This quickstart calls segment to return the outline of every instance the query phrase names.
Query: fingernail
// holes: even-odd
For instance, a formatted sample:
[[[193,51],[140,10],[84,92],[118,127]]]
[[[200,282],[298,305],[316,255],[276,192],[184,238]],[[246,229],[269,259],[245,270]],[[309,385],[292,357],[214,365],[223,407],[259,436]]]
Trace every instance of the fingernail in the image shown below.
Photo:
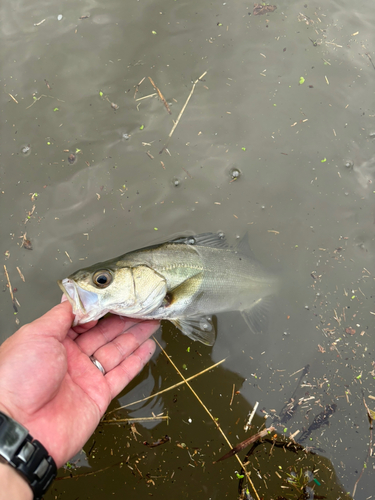
[[[61,303],[62,303],[68,300],[65,294],[63,294],[61,299]]]

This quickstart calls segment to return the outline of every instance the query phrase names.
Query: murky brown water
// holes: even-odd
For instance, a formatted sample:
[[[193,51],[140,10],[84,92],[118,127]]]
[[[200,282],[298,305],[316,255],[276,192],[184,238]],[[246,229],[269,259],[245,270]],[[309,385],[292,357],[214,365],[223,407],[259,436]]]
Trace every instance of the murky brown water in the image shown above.
[[[290,419],[277,430],[288,435],[309,426],[326,405],[338,405],[327,424],[312,432],[303,444],[321,449],[319,457],[291,457],[278,452],[268,459],[269,447],[259,452],[250,467],[254,483],[264,499],[285,495],[285,472],[292,467],[316,470],[315,494],[335,498],[353,491],[369,452],[369,427],[363,400],[375,410],[374,391],[374,230],[375,104],[374,100],[375,8],[371,1],[282,2],[267,16],[251,16],[253,5],[242,2],[116,1],[103,2],[9,2],[2,5],[1,38],[1,172],[2,256],[21,307],[15,317],[4,278],[1,306],[1,339],[8,337],[20,325],[33,319],[61,300],[56,281],[82,266],[188,232],[224,231],[231,243],[248,231],[254,254],[283,277],[283,288],[275,304],[268,336],[250,336],[239,313],[218,316],[218,338],[213,350],[191,342],[167,324],[159,337],[177,365],[189,376],[226,357],[225,363],[192,383],[233,444],[249,436],[242,430],[247,414],[258,400],[259,404],[255,425],[260,426],[265,415],[279,414],[291,396],[300,403]],[[187,387],[180,387],[129,412],[131,417],[169,412],[170,424],[138,425],[137,443],[127,427],[101,426],[85,449],[91,469],[79,468],[73,475],[112,467],[94,475],[56,482],[46,498],[134,498],[171,496],[198,499],[236,498],[239,466],[234,458],[213,466],[213,460],[228,451],[222,437]],[[151,364],[119,401],[124,405],[179,381],[174,370],[159,351]],[[369,457],[354,498],[372,498],[374,461]],[[159,155],[197,77],[208,71],[198,83],[167,148]],[[151,77],[171,106],[171,117],[157,96],[141,99],[155,92],[147,77]],[[173,441],[151,450],[141,443],[156,441],[167,433]],[[19,247],[25,232],[34,250]],[[233,167],[242,173],[234,182],[231,176]],[[309,372],[300,380],[301,370],[309,363]],[[230,404],[233,385],[240,392]],[[73,165],[67,159],[72,152],[78,157]],[[15,267],[19,266],[26,280],[22,281]]]

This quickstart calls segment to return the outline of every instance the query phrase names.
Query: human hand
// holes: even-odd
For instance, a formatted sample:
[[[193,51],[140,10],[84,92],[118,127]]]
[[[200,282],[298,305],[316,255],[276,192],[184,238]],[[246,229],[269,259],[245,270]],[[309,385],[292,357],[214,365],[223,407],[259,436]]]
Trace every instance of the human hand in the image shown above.
[[[31,435],[42,443],[60,467],[80,450],[92,434],[111,401],[139,372],[150,359],[155,349],[155,344],[149,337],[158,329],[159,321],[143,321],[116,316],[70,328],[74,317],[69,302],[62,302],[38,319],[22,327],[0,346],[0,409],[26,427]],[[107,372],[104,376],[88,357],[94,355]]]

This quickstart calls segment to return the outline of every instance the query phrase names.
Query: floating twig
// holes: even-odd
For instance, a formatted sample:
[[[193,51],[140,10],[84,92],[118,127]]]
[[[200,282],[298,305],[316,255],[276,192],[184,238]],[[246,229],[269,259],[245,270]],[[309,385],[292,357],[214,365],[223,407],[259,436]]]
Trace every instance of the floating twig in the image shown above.
[[[73,262],[70,256],[66,250],[65,253],[71,263]]]
[[[217,463],[221,461],[231,457],[251,444],[255,442],[264,437],[275,430],[275,427],[271,426],[271,427],[265,429],[255,434],[249,438],[240,443],[233,448],[226,454],[217,460],[212,463]]]
[[[106,415],[108,415],[116,411],[127,408],[131,406],[148,400],[158,396],[175,388],[185,383],[185,381],[181,381],[169,387],[147,397],[142,399],[114,409],[108,412]],[[186,381],[189,381],[197,377],[210,370],[223,363],[226,359],[227,358],[225,358],[220,361],[196,374],[186,379]]]
[[[146,77],[143,77],[141,81],[136,85],[134,96],[133,98],[135,99],[136,95],[139,90],[140,85],[142,84]]]
[[[165,420],[169,421],[170,417],[167,415],[163,416],[143,417],[125,418],[117,419],[103,420],[102,419],[101,423],[112,424],[124,423],[135,422],[151,421],[160,420]]]
[[[154,82],[151,77],[148,77],[149,80],[152,85],[157,92],[166,109],[169,114],[172,114],[168,104],[166,100],[161,92]]]
[[[4,269],[7,281],[7,286],[8,286],[11,298],[14,311],[17,313],[18,311],[15,297],[14,296],[12,287],[7,269],[5,263],[4,265]]]
[[[137,99],[136,98],[136,102],[153,97],[157,95],[157,93],[154,93],[150,94],[146,96],[141,97]]]
[[[18,102],[12,94],[8,93],[8,94],[12,99],[14,102],[18,104]]]
[[[196,79],[194,83],[186,101],[178,116],[176,121],[173,126],[168,136],[167,142],[159,153],[160,154],[163,152],[167,145],[169,140],[173,134],[180,120],[193,93],[195,89],[196,84],[207,74],[206,70],[198,79]]]
[[[233,402],[235,391],[235,384],[233,384],[232,391],[231,399],[229,405],[231,406]]]
[[[9,276],[6,265],[4,263],[4,269],[7,281],[8,289],[9,287],[10,295],[13,303],[14,299],[13,290],[11,284]]]
[[[257,409],[259,405],[259,402],[256,402],[250,415],[244,427],[244,429],[246,432],[249,428],[253,419]]]
[[[16,268],[23,282],[25,282],[25,279],[19,267],[17,266]]]

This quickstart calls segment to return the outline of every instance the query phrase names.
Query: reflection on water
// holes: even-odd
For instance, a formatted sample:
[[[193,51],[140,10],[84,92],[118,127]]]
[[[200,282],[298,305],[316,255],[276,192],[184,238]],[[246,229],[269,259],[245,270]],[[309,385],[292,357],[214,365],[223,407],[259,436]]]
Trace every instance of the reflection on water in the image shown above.
[[[281,272],[283,287],[276,301],[268,335],[253,336],[237,313],[218,315],[218,340],[212,350],[196,346],[165,324],[162,334],[170,354],[189,376],[226,357],[225,366],[198,382],[199,396],[212,408],[234,443],[249,409],[258,401],[257,427],[266,415],[278,414],[290,400],[302,369],[309,363],[310,370],[295,392],[295,410],[285,433],[303,433],[328,404],[338,405],[328,424],[310,434],[313,445],[325,451],[320,452],[325,481],[335,483],[336,474],[345,491],[353,492],[368,452],[368,421],[362,397],[373,410],[373,334],[374,219],[373,204],[374,132],[373,67],[375,8],[370,2],[280,3],[275,11],[263,16],[252,16],[252,5],[227,2],[164,1],[111,2],[20,3],[4,5],[1,29],[2,90],[1,180],[2,252],[20,307],[16,318],[6,288],[1,306],[2,339],[16,330],[15,319],[24,325],[60,300],[56,280],[85,265],[184,234],[223,231],[231,243],[248,231],[252,250],[269,269]],[[168,428],[164,422],[151,428],[136,425],[143,438],[130,440],[127,428],[112,426],[98,431],[90,463],[96,471],[115,461],[146,455],[140,443],[169,434],[173,442],[148,452],[141,473],[154,472],[144,483],[132,462],[131,468],[112,468],[81,482],[59,481],[50,497],[70,491],[94,499],[114,493],[163,497],[165,484],[171,494],[193,498],[233,498],[237,490],[234,461],[214,470],[211,459],[223,445],[214,428],[184,386],[133,412],[145,416],[165,410],[174,415]],[[146,371],[130,389],[134,401],[178,380],[163,356],[155,356],[150,375]],[[356,498],[369,498],[373,493],[370,461],[357,484]],[[160,153],[197,77],[206,71],[205,79],[197,85],[166,150]],[[147,80],[149,75],[161,91],[173,112],[170,116]],[[241,393],[241,404],[229,406],[233,383]],[[275,477],[281,457],[269,458],[270,474]],[[24,232],[33,244],[32,252],[19,247]],[[70,153],[78,155],[75,164],[67,161]],[[257,477],[259,466],[254,462],[252,472]],[[17,265],[25,277],[25,284],[17,273]]]

